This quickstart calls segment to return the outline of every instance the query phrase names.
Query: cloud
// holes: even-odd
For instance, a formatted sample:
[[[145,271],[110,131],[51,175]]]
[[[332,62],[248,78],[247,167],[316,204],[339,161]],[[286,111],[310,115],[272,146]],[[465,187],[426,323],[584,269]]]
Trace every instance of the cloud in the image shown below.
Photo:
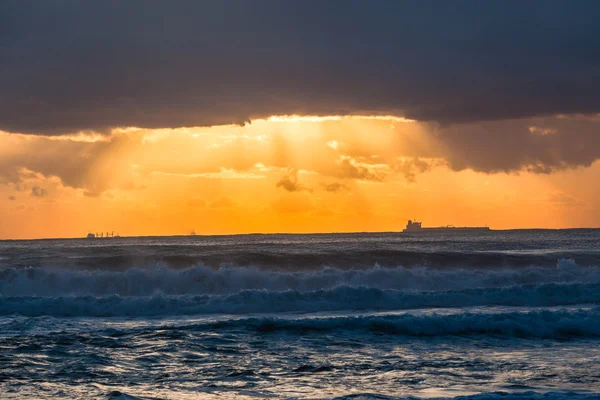
[[[8,183],[18,185],[26,181],[30,181],[42,178],[58,177],[63,186],[86,190],[87,194],[97,195],[110,187],[112,181],[120,177],[125,178],[129,169],[129,165],[123,165],[110,156],[128,150],[130,145],[139,138],[132,136],[112,136],[107,140],[91,142],[67,139],[57,140],[47,137],[34,137],[25,135],[11,134],[0,132],[0,139],[2,143],[0,150],[0,183]]]
[[[352,158],[344,157],[337,164],[337,169],[336,176],[340,178],[382,182],[387,174],[381,171],[374,170],[367,165],[359,163]]]
[[[600,10],[593,1],[511,2],[362,1],[358,0],[324,2],[288,1],[169,2],[149,0],[86,2],[40,1],[4,1],[0,6],[0,43],[3,59],[0,81],[0,129],[12,132],[51,134],[85,131],[108,132],[111,127],[137,126],[150,128],[244,123],[249,120],[274,115],[393,114],[419,120],[448,124],[524,118],[532,116],[600,112],[600,53],[595,51],[598,45]]]
[[[431,163],[419,158],[412,159],[402,159],[397,161],[392,167],[395,171],[400,173],[404,176],[407,181],[411,182],[415,182],[417,174],[423,173],[430,170],[432,166]]]
[[[31,196],[36,197],[47,197],[48,195],[48,193],[46,189],[38,187],[39,186],[33,186],[31,190]]]
[[[341,183],[337,182],[333,182],[333,183],[326,184],[324,185],[324,189],[329,192],[337,193],[342,191],[345,190],[349,190],[349,188],[345,185]]]
[[[587,119],[559,117],[546,117],[501,121],[485,122],[474,124],[459,124],[448,127],[442,127],[432,134],[436,136],[445,149],[442,156],[453,170],[471,169],[487,173],[528,171],[536,173],[545,173],[572,168],[589,166],[600,157],[600,122],[593,119]],[[532,131],[532,126],[537,128]]]
[[[556,129],[548,128],[543,128],[534,126],[530,126],[528,129],[532,134],[541,135],[547,135],[556,134],[557,130]]]
[[[85,190],[84,189],[83,194],[86,197],[95,198],[93,197],[98,197],[103,193],[101,192],[93,191]]]
[[[312,190],[298,183],[298,174],[297,170],[293,170],[290,174],[283,177],[276,183],[276,187],[281,188],[289,192],[307,191],[312,192]]]
[[[9,200],[14,201],[16,200],[16,197],[13,195],[12,195],[8,197]]]

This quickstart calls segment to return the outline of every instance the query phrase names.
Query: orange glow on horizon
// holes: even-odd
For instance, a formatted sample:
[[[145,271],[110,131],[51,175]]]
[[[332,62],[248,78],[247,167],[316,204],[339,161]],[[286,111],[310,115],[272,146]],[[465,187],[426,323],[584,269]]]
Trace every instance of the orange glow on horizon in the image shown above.
[[[200,234],[304,232],[399,231],[410,217],[421,219],[425,225],[488,225],[495,229],[530,227],[556,228],[600,225],[599,189],[578,183],[600,180],[600,162],[584,169],[568,170],[548,175],[524,172],[487,174],[470,170],[454,171],[448,167],[444,147],[426,124],[397,117],[375,116],[301,116],[291,115],[257,119],[244,126],[234,125],[161,129],[117,128],[109,135],[85,132],[61,137],[44,137],[0,132],[0,161],[8,172],[0,181],[0,238],[82,237],[89,231],[115,231],[123,235],[162,235],[187,234],[193,230]]]

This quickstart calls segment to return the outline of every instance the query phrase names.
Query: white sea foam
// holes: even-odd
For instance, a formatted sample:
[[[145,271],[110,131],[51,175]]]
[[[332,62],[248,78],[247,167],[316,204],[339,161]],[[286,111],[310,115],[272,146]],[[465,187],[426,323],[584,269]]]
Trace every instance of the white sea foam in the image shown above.
[[[224,313],[228,314],[331,311],[344,310],[400,310],[422,308],[454,308],[480,306],[525,306],[529,307],[592,304],[600,304],[600,283],[551,284],[443,291],[410,291],[361,287],[338,286],[332,289],[305,292],[293,290],[279,291],[257,290],[245,290],[234,294],[224,295],[167,295],[159,293],[149,296],[78,296],[38,297],[34,296],[0,297],[0,315],[18,314],[28,316],[162,316]]]
[[[79,271],[44,268],[5,269],[0,271],[0,296],[48,296],[85,295],[100,296],[114,295],[127,296],[148,296],[158,292],[166,294],[233,294],[244,290],[293,291],[311,291],[332,289],[338,286],[363,287],[382,289],[435,291],[442,290],[458,290],[472,288],[484,288],[551,283],[600,283],[600,267],[578,268],[572,260],[560,260],[556,268],[540,267],[494,269],[469,269],[389,268],[375,267],[368,269],[343,270],[334,268],[325,268],[315,271],[282,272],[252,268],[222,268],[218,270],[202,266],[179,270],[159,267],[145,269],[133,268],[123,271]]]

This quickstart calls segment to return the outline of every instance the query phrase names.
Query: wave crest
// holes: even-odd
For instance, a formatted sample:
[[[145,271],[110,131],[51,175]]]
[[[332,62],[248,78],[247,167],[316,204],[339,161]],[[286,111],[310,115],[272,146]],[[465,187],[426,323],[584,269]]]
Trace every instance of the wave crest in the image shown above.
[[[0,315],[20,314],[27,316],[92,316],[96,317],[185,315],[222,313],[229,314],[332,311],[347,310],[398,310],[424,308],[454,308],[480,306],[557,306],[600,303],[600,283],[551,284],[540,285],[434,292],[410,292],[399,290],[384,290],[375,288],[340,286],[332,289],[306,292],[288,290],[288,291],[247,290],[228,295],[163,295],[123,297],[116,295],[100,297],[88,296],[35,297],[31,296],[8,297],[0,298]]]
[[[118,295],[123,296],[147,296],[159,292],[172,295],[195,294],[231,294],[246,290],[293,291],[311,291],[332,289],[338,286],[363,287],[382,289],[434,291],[530,285],[549,283],[600,283],[600,267],[578,268],[572,260],[559,260],[558,267],[553,268],[543,267],[511,268],[490,270],[413,268],[376,268],[344,270],[335,268],[325,268],[315,271],[284,272],[250,268],[225,268],[217,269],[201,266],[178,270],[158,267],[145,269],[131,268],[124,271],[79,271],[44,268],[11,268],[0,270],[0,296],[63,296],[70,295],[85,296],[89,295],[96,296]]]
[[[580,400],[600,400],[600,393],[587,393],[565,392],[548,392],[542,393],[531,391],[525,392],[488,392],[471,395],[463,395],[454,397],[434,398],[428,398],[431,400],[447,400],[451,399],[458,400],[571,400],[575,399]],[[332,400],[354,400],[352,399],[368,400],[372,399],[377,400],[418,400],[418,397],[391,397],[374,394],[367,393],[363,394],[355,394],[346,396],[338,397]]]
[[[415,315],[411,314],[389,315],[370,315],[331,317],[278,318],[270,317],[232,319],[204,322],[169,328],[173,330],[198,331],[241,330],[249,330],[261,333],[274,333],[285,332],[294,333],[348,331],[356,331],[407,336],[425,337],[448,336],[472,336],[476,335],[524,338],[543,338],[554,339],[579,337],[592,338],[600,337],[600,309],[595,308],[590,310],[573,310],[484,313],[469,313]]]

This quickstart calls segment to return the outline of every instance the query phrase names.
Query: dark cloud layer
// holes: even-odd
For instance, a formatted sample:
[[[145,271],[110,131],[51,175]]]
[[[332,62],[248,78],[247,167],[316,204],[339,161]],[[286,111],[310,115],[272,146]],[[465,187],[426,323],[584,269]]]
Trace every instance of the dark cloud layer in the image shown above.
[[[237,123],[274,114],[339,114],[372,113],[404,115],[413,119],[454,123],[600,111],[600,5],[595,1],[362,1],[346,0],[324,1],[161,1],[7,0],[0,3],[0,129],[12,132],[53,134],[84,130],[105,130],[115,126],[169,127]]]
[[[23,190],[27,183],[39,179],[38,173],[47,178],[52,177],[58,177],[63,185],[74,188],[83,189],[86,196],[96,196],[111,187],[111,182],[117,175],[127,175],[127,166],[117,161],[106,159],[109,155],[124,151],[128,143],[136,141],[136,137],[128,136],[113,136],[110,141],[84,142],[69,140],[58,140],[48,137],[34,137],[19,135],[0,135],[0,184],[14,185],[19,190]],[[35,197],[45,197],[49,193],[41,187],[32,189],[30,194]]]
[[[438,133],[447,149],[445,158],[450,166],[456,170],[470,168],[477,171],[490,172],[507,172],[525,170],[536,173],[550,173],[557,170],[579,167],[587,167],[600,158],[600,121],[596,118],[558,118],[552,117],[490,122],[466,125],[456,125],[443,129]]]

